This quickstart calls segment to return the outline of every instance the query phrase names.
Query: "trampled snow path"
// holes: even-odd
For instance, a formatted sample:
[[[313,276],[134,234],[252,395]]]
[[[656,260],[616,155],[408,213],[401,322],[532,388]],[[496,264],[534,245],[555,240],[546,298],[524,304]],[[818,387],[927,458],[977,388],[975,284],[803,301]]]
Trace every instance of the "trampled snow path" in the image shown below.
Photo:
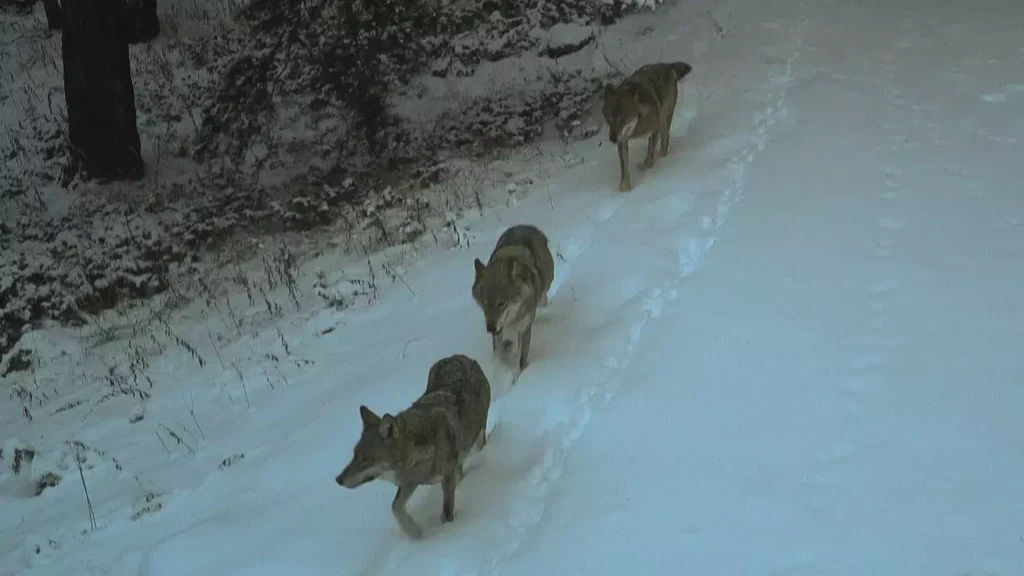
[[[635,384],[593,423],[574,450],[577,467],[566,470],[546,524],[538,527],[530,552],[510,560],[503,571],[512,574],[783,574],[1016,575],[1024,568],[1023,452],[1024,366],[1017,351],[1024,340],[1024,308],[1008,286],[1022,286],[1019,192],[1011,192],[1023,169],[1011,160],[1024,118],[993,114],[976,95],[1024,72],[1004,57],[1024,50],[1003,21],[1022,22],[1020,7],[988,2],[983,9],[905,4],[890,14],[891,5],[802,5],[801,16],[808,18],[794,82],[787,92],[788,124],[801,138],[777,138],[747,169],[749,196],[716,243],[712,268],[691,277],[677,304],[645,331],[645,344],[622,378]],[[950,77],[970,69],[972,81],[949,91]],[[989,38],[983,49],[967,40]],[[1006,235],[990,235],[995,223]]]
[[[789,51],[779,67],[760,71],[768,76],[763,86],[752,93],[766,104],[754,112],[748,141],[728,159],[715,161],[700,156],[685,127],[700,110],[691,107],[674,132],[675,153],[646,175],[645,182],[630,194],[616,195],[599,203],[584,222],[547,227],[554,238],[565,238],[551,300],[564,307],[566,284],[572,288],[572,299],[600,303],[572,316],[558,314],[558,326],[548,318],[542,319],[543,341],[576,340],[563,354],[556,354],[525,372],[513,394],[536,394],[538,385],[562,387],[563,412],[545,424],[546,432],[538,438],[539,452],[527,467],[502,470],[519,448],[510,445],[505,429],[488,446],[486,480],[481,480],[501,502],[486,503],[509,511],[502,521],[476,526],[456,539],[382,546],[360,574],[498,574],[503,561],[520,550],[530,531],[542,518],[552,491],[562,474],[574,444],[585,431],[592,414],[606,406],[627,383],[621,377],[636,355],[637,347],[649,322],[660,317],[666,307],[678,297],[686,279],[697,270],[713,245],[730,209],[741,199],[745,189],[745,169],[767,145],[775,121],[785,115],[785,100],[806,21],[779,24],[780,50]],[[692,165],[707,171],[692,187],[710,184],[706,189],[689,191],[685,185]],[[527,409],[516,415],[516,428],[527,429],[534,423]],[[704,86],[691,80],[685,84],[689,100],[697,100]],[[554,189],[559,198],[576,180],[576,174],[568,174],[564,189]],[[694,54],[700,58],[709,38],[695,44]],[[429,515],[436,505],[421,510]],[[518,442],[529,436],[524,430]]]

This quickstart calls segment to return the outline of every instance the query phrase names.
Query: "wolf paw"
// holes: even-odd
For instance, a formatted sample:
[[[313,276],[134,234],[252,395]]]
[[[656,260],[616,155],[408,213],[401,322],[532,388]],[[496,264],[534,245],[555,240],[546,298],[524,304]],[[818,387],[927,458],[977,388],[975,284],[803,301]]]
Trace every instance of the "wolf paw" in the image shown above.
[[[443,512],[442,515],[442,523],[446,523],[453,522],[455,518],[454,512],[452,511],[450,512]]]
[[[419,540],[423,539],[423,530],[418,525],[412,524],[414,525],[402,525],[401,527],[403,531],[410,539],[415,540]]]
[[[619,191],[622,192],[630,191],[632,188],[631,183],[628,181],[622,181],[619,185]]]

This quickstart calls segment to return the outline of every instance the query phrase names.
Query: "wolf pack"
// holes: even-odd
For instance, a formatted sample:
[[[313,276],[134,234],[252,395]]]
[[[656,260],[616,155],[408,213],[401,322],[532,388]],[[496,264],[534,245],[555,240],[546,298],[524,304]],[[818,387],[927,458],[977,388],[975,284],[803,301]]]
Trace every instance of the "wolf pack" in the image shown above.
[[[366,406],[359,406],[362,429],[350,462],[336,478],[336,483],[350,490],[379,478],[398,486],[391,510],[402,531],[412,539],[423,538],[423,530],[405,508],[418,486],[442,484],[442,522],[453,522],[455,515],[455,492],[464,475],[466,460],[485,447],[488,416],[491,403],[491,386],[479,362],[465,355],[457,354],[436,361],[428,372],[426,390],[410,407],[396,414],[378,415]],[[532,331],[538,309],[546,306],[556,267],[546,234],[531,224],[517,224],[505,230],[498,239],[486,264],[474,258],[475,274],[470,294],[483,313],[486,332],[491,336],[494,357],[514,371],[513,386],[528,365]],[[656,155],[667,155],[670,129],[678,95],[678,84],[693,68],[685,62],[660,62],[645,65],[616,85],[604,86],[602,115],[609,128],[609,141],[617,146],[620,168],[620,191],[632,190],[628,147],[630,140],[648,137],[648,151],[642,166],[652,168]]]

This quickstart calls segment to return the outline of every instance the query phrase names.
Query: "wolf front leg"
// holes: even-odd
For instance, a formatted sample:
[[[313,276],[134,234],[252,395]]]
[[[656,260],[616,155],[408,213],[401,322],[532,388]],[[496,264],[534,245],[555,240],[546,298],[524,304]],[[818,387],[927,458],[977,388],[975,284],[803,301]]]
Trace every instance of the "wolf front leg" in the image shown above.
[[[456,486],[459,485],[465,476],[465,471],[463,461],[460,460],[455,469],[455,473],[454,474],[456,482]]]
[[[417,484],[401,484],[398,489],[392,504],[392,508],[393,514],[405,534],[413,539],[421,539],[423,535],[422,529],[413,519],[406,509],[407,503],[417,488]]]
[[[532,325],[524,329],[526,330],[519,335],[519,347],[520,351],[519,360],[519,370],[524,371],[528,364],[529,349],[531,344],[532,332]]]
[[[629,153],[628,140],[624,141],[620,140],[617,146],[618,154],[620,161],[620,178],[619,191],[628,191],[632,188],[630,180],[629,167]]]
[[[442,506],[442,523],[454,521],[455,490],[463,474],[461,462],[453,471],[442,478],[443,501]]]
[[[518,339],[517,335],[508,340],[506,333],[497,333],[493,336],[492,347],[495,354],[502,363],[514,366],[515,361],[518,357],[518,351],[517,347]]]

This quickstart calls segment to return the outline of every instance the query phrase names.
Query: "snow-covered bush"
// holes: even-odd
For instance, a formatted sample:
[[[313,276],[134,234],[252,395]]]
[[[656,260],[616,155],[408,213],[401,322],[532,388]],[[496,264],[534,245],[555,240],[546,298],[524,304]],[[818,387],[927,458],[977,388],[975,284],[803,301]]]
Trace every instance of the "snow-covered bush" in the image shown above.
[[[506,85],[459,100],[427,123],[406,117],[393,108],[396,98],[417,99],[413,82],[418,75],[462,81],[475,74],[482,63],[541,56],[555,62],[594,43],[598,29],[628,14],[657,7],[657,0],[251,0],[236,16],[236,23],[207,36],[175,37],[173,21],[161,43],[134,46],[131,53],[139,127],[148,176],[140,183],[109,186],[82,183],[65,178],[66,116],[61,88],[59,36],[34,36],[32,16],[0,33],[0,64],[17,80],[0,86],[0,247],[0,357],[12,350],[25,326],[47,319],[68,323],[85,322],[90,314],[165,290],[175,270],[186,271],[202,250],[232,235],[311,229],[342,218],[356,226],[379,228],[381,210],[396,210],[404,214],[392,231],[380,231],[380,242],[422,233],[423,223],[413,218],[430,202],[418,197],[412,207],[402,195],[384,196],[383,189],[406,182],[416,189],[439,182],[448,172],[446,160],[457,155],[485,155],[496,147],[523,145],[541,137],[551,125],[564,140],[590,135],[582,127],[603,79],[590,69],[553,66],[529,85]],[[359,214],[365,205],[381,206],[372,219]],[[41,83],[32,75],[42,68],[51,76]]]

